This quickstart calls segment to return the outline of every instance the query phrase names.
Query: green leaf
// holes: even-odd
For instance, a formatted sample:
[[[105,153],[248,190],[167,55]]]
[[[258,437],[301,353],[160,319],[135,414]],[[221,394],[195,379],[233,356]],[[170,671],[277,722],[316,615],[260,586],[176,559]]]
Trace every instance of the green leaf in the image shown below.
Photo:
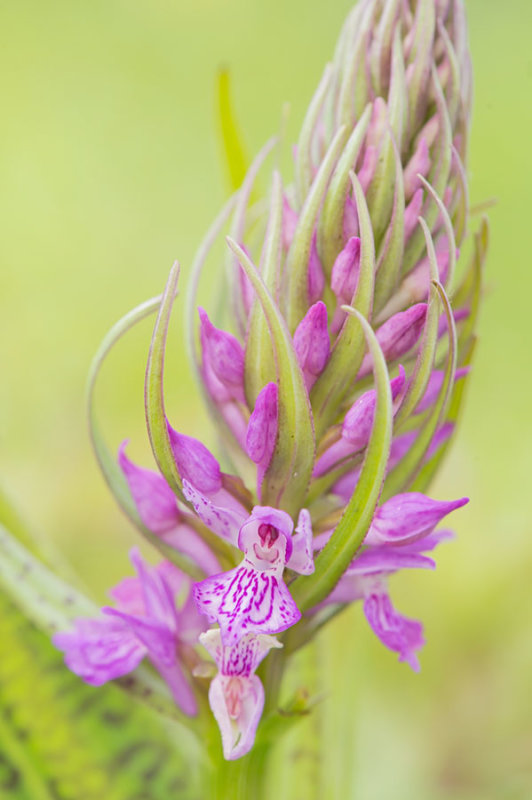
[[[400,0],[392,0],[385,3],[379,20],[373,31],[374,38],[369,56],[371,74],[376,96],[384,96],[390,73],[393,81],[395,73],[394,63],[390,71],[390,60],[389,55],[393,45],[400,40],[397,22]]]
[[[321,437],[335,419],[338,412],[338,407],[353,385],[365,351],[365,339],[363,330],[355,317],[349,316],[345,321],[334,345],[328,362],[311,391],[311,399],[316,429],[316,441],[320,441]],[[360,270],[356,292],[352,303],[355,309],[368,319],[371,315],[374,287],[375,265],[375,248],[370,217],[364,193],[356,176],[352,171],[351,178],[355,195],[360,228],[361,247]]]
[[[229,183],[232,191],[237,190],[244,180],[248,165],[241,136],[236,121],[231,101],[230,88],[230,76],[228,68],[223,68],[218,71],[217,89],[219,120],[223,151],[229,176]]]
[[[283,509],[294,516],[299,511],[308,486],[314,462],[315,448],[312,414],[303,377],[286,324],[276,304],[253,263],[237,243],[228,236],[228,243],[248,277],[261,304],[269,329],[276,362],[279,390],[279,418],[277,439],[274,452],[262,485],[262,499],[264,503]]]
[[[176,797],[191,800],[199,798],[198,777],[190,767],[195,746],[188,732],[174,725],[170,727],[127,697],[115,686],[89,687],[63,665],[61,656],[44,634],[37,630],[0,590],[0,640],[2,644],[0,663],[0,796],[5,800],[127,800],[146,798],[161,800]]]
[[[291,592],[299,609],[303,612],[315,606],[328,596],[349,565],[363,541],[373,517],[385,477],[391,441],[393,413],[389,377],[385,358],[370,324],[352,307],[342,307],[356,320],[362,328],[372,356],[377,398],[374,421],[358,483],[341,519],[330,540],[316,558],[314,575],[297,577],[291,586]]]
[[[0,551],[2,568],[0,572],[0,589],[19,609],[32,624],[49,634],[68,629],[76,617],[95,617],[99,612],[98,607],[74,587],[60,578],[33,555],[4,528],[0,526]],[[145,668],[139,668],[131,675],[116,682],[171,719],[189,722],[189,718],[185,717],[176,707],[165,685],[156,675],[152,676]]]

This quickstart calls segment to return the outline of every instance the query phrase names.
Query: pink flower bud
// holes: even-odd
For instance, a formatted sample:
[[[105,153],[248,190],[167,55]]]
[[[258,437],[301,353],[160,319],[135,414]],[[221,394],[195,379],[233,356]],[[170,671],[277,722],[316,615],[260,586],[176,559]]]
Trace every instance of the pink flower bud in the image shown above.
[[[201,341],[204,369],[213,373],[218,380],[229,392],[234,398],[242,402],[244,401],[243,383],[244,369],[244,353],[243,348],[239,341],[232,335],[215,327],[210,321],[207,314],[203,309],[198,308],[201,324]]]
[[[377,510],[365,540],[365,544],[377,545],[392,542],[405,544],[414,541],[431,532],[434,527],[450,512],[468,503],[468,498],[464,498],[454,501],[436,501],[418,492],[407,492],[393,497],[385,503]]]
[[[167,421],[167,427],[173,454],[181,477],[191,483],[198,491],[210,494],[219,490],[222,486],[221,472],[218,462],[206,447],[197,439],[178,433]]]
[[[360,265],[360,257],[361,245],[360,238],[356,237],[351,237],[337,257],[332,268],[331,281],[331,287],[337,298],[339,304],[351,304],[358,281]]]
[[[329,357],[330,345],[327,321],[327,309],[324,303],[320,301],[311,306],[307,313],[298,326],[294,334],[294,348],[300,365],[303,371],[308,390],[322,371]]]
[[[424,327],[427,310],[427,304],[419,303],[402,312],[399,312],[391,317],[377,330],[376,335],[387,361],[391,362],[407,353],[417,341]],[[364,357],[358,377],[368,374],[371,370],[372,364],[371,356],[369,353]]]

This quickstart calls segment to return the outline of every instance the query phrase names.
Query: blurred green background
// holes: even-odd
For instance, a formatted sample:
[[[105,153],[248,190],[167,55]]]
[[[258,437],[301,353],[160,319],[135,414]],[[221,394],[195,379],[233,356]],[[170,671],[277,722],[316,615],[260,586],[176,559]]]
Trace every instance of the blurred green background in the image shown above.
[[[0,4],[1,48],[0,244],[1,484],[40,537],[52,537],[100,601],[107,585],[129,569],[126,554],[136,535],[115,507],[99,474],[89,446],[85,420],[84,384],[91,357],[108,327],[130,307],[160,292],[173,259],[181,260],[184,283],[195,248],[228,191],[220,153],[215,96],[215,73],[222,63],[231,67],[235,105],[250,155],[278,128],[282,103],[290,100],[289,139],[294,139],[305,108],[351,3],[308,0],[91,0],[5,0]],[[306,786],[319,782],[323,798],[496,800],[532,798],[532,534],[529,507],[532,438],[530,209],[532,100],[531,5],[525,0],[467,0],[475,74],[475,99],[470,165],[472,203],[498,198],[490,213],[492,236],[476,360],[460,432],[433,493],[439,498],[470,494],[472,504],[456,515],[457,540],[441,549],[436,574],[404,575],[395,580],[395,598],[402,611],[425,620],[427,640],[420,675],[413,675],[374,639],[357,607],[339,619],[296,669],[311,690],[324,691],[327,711],[299,727],[276,760],[280,786],[287,786],[287,773],[297,768],[298,790],[280,789],[277,797],[304,798]],[[114,444],[130,435],[133,458],[149,457],[143,426],[142,383],[150,332],[150,322],[141,325],[110,359],[98,397],[107,432]],[[214,442],[186,364],[181,325],[176,322],[168,364],[168,405],[171,418],[180,429]]]

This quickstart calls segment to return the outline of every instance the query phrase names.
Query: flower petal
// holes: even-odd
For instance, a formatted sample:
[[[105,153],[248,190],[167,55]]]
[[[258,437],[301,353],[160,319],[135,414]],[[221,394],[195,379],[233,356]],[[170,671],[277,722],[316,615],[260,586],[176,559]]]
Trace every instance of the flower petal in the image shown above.
[[[282,579],[282,566],[269,572],[258,571],[246,558],[239,567],[222,574],[214,576],[194,585],[194,597],[200,612],[206,615],[210,622],[219,622],[223,644],[228,647],[234,645],[248,632],[273,634],[278,633],[290,627],[300,619],[301,615]]]
[[[141,520],[147,528],[157,534],[163,533],[174,527],[178,522],[180,517],[175,496],[163,476],[159,473],[136,465],[126,456],[125,450],[127,439],[119,446],[118,463],[124,474]]]
[[[295,352],[305,378],[307,389],[311,387],[326,365],[330,352],[330,342],[328,328],[327,306],[321,301],[311,306],[297,327],[293,339]]]
[[[223,647],[221,639],[221,633],[219,629],[211,629],[200,635],[199,640],[215,661],[220,672],[226,675],[249,677],[256,669],[263,659],[272,648],[280,648],[284,645],[273,636],[264,634],[247,634],[235,645],[231,647]]]
[[[313,544],[313,535],[310,512],[306,509],[302,509],[299,514],[298,523],[292,538],[293,551],[286,565],[291,569],[303,575],[308,575],[314,573]]]
[[[376,333],[377,339],[388,362],[394,361],[409,351],[417,341],[422,332],[425,322],[427,307],[427,303],[418,303],[404,311],[396,313],[380,326]],[[372,358],[369,352],[364,358],[358,375],[359,379],[371,372]]]
[[[54,645],[65,653],[65,662],[68,668],[90,685],[99,686],[112,679],[120,677],[134,670],[146,655],[147,649],[136,637],[129,627],[120,620],[101,617],[94,619],[76,619],[74,630],[69,632],[61,632],[54,635],[53,640]]]
[[[204,369],[212,372],[221,384],[228,389],[230,395],[240,402],[244,402],[244,351],[240,342],[232,335],[215,327],[211,322],[206,312],[202,308],[198,308],[201,324],[200,335]]]
[[[178,433],[167,421],[168,431],[173,454],[182,479],[192,484],[198,491],[210,494],[220,490],[222,486],[221,472],[218,462],[206,447],[198,439]]]
[[[238,541],[238,532],[246,516],[239,514],[236,510],[223,507],[217,506],[206,497],[196,490],[188,480],[183,480],[183,492],[185,497],[192,505],[198,516],[207,527],[221,538],[236,546]]]
[[[450,512],[463,506],[468,502],[468,498],[464,498],[454,501],[436,501],[418,492],[411,492],[396,495],[386,502],[377,510],[364,543],[376,545],[389,542],[400,542],[405,543],[413,541],[428,533]]]
[[[246,436],[246,449],[250,459],[258,465],[257,476],[257,486],[259,491],[266,471],[270,463],[275,447],[278,429],[278,387],[276,383],[270,382],[260,391],[255,402],[255,406],[249,420]]]
[[[369,623],[374,632],[385,646],[398,653],[400,661],[406,661],[415,672],[420,671],[420,666],[415,652],[422,648],[425,643],[423,636],[423,627],[420,622],[408,618],[398,613],[394,608],[386,589],[380,587],[376,587],[366,594],[364,602],[364,612]]]
[[[243,756],[252,748],[255,739],[256,731],[264,706],[264,690],[258,677],[254,675],[247,679],[227,678],[219,674],[212,681],[209,690],[209,702],[221,733],[224,756],[227,760],[234,760]],[[232,687],[227,685],[238,680],[240,684],[239,713],[236,719],[230,715],[226,695],[230,692]]]

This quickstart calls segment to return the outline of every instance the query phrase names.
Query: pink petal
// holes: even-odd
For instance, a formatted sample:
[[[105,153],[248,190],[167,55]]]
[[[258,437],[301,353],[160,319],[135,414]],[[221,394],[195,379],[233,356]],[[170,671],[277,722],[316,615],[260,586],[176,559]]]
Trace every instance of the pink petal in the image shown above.
[[[424,327],[427,309],[427,305],[423,302],[412,306],[405,311],[399,312],[391,317],[376,331],[376,335],[387,361],[393,361],[405,354],[415,345]],[[359,378],[370,373],[372,366],[372,356],[368,353],[364,358],[359,373]]]
[[[419,414],[426,410],[435,402],[440,391],[443,382],[444,372],[440,370],[434,370],[431,374],[425,393],[419,402],[414,413]],[[471,368],[466,367],[456,370],[455,377],[455,382],[466,376]]]
[[[278,633],[290,627],[300,619],[301,615],[282,579],[282,568],[263,573],[254,567],[245,559],[240,566],[225,573],[208,578],[194,586],[194,595],[199,611],[207,616],[210,622],[219,622],[223,644],[228,647],[234,645],[247,633]]]
[[[201,322],[201,329],[200,334],[203,360],[203,364],[208,366],[223,385],[228,388],[235,399],[244,402],[243,382],[244,378],[244,351],[240,342],[232,335],[215,327],[211,322],[207,314],[202,308],[198,308]]]
[[[222,483],[220,468],[218,462],[206,447],[197,439],[178,433],[167,423],[172,450],[178,470],[183,480],[187,480],[191,484],[200,492],[213,493],[221,489]]]
[[[255,739],[256,731],[264,706],[264,690],[258,677],[254,675],[250,678],[228,678],[219,674],[211,683],[209,690],[209,702],[221,733],[224,756],[227,760],[234,760],[243,756],[252,748]],[[239,713],[236,719],[229,712],[227,695],[231,696],[237,690],[239,695]],[[237,683],[238,689],[234,688]]]
[[[418,492],[410,492],[394,496],[377,510],[364,543],[376,545],[389,542],[398,542],[407,543],[415,540],[431,532],[436,525],[450,512],[463,506],[468,502],[468,498],[464,498],[454,501],[436,501]]]
[[[330,352],[330,343],[328,330],[327,309],[324,303],[320,301],[311,306],[305,316],[299,324],[294,334],[294,349],[305,378],[307,388],[311,387],[324,368],[328,360]]]
[[[219,669],[224,675],[249,677],[253,673],[264,658],[272,648],[281,648],[282,644],[273,636],[262,634],[247,634],[243,637],[233,647],[223,647],[219,629],[211,629],[200,635],[200,642],[214,659]]]
[[[236,546],[238,541],[238,533],[240,528],[245,518],[244,514],[241,516],[236,510],[223,507],[217,506],[193,487],[187,480],[183,480],[183,492],[185,497],[193,506],[198,516],[206,526],[221,538]]]
[[[419,671],[420,667],[416,651],[422,648],[425,643],[423,636],[423,627],[421,623],[401,615],[394,609],[387,591],[381,587],[376,587],[372,591],[368,592],[364,601],[364,612],[369,623],[374,632],[385,646],[398,653],[400,661],[406,661],[415,672]]]
[[[129,673],[137,667],[147,653],[146,648],[122,621],[100,617],[95,619],[77,619],[74,624],[74,630],[69,632],[61,632],[54,635],[53,640],[54,645],[65,653],[65,662],[68,668],[90,685],[98,686]]]
[[[174,527],[178,522],[180,517],[175,496],[163,477],[157,472],[137,466],[126,456],[125,450],[127,439],[119,446],[118,463],[124,474],[141,520],[148,529],[157,534],[163,533]]]
[[[347,242],[345,246],[336,259],[333,266],[331,276],[331,287],[337,298],[339,304],[351,304],[357,286],[359,273],[361,244],[359,237],[353,236]]]
[[[373,425],[376,403],[376,390],[368,390],[357,400],[346,414],[342,428],[342,437],[353,446],[353,452],[366,447],[370,437]],[[405,372],[402,366],[399,366],[399,375],[390,381],[392,400],[396,400],[403,389],[405,382]]]
[[[292,537],[293,549],[292,553],[287,563],[289,568],[303,575],[308,575],[314,573],[313,544],[313,535],[310,512],[306,509],[302,509],[299,514],[298,523],[295,533]]]
[[[264,387],[257,397],[254,409],[250,417],[246,435],[246,449],[249,456],[258,466],[257,475],[257,485],[259,491],[265,473],[270,463],[275,447],[278,428],[278,388],[276,383],[271,382]]]

